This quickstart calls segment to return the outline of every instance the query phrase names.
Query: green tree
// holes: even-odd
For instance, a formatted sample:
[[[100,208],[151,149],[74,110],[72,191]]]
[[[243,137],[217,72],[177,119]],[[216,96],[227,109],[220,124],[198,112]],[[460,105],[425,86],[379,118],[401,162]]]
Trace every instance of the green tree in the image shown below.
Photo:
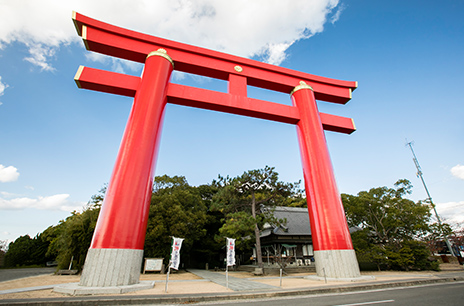
[[[82,212],[73,211],[71,215],[50,230],[47,236],[50,241],[50,244],[47,251],[47,255],[51,257],[55,256],[58,263],[58,268],[63,269],[68,268],[72,259],[72,268],[81,270],[85,262],[86,255],[89,248],[100,210],[101,205],[107,188],[103,187],[99,192],[91,197],[91,199],[84,208]]]
[[[278,180],[278,174],[273,167],[266,166],[264,169],[250,170],[234,178],[219,176],[217,181],[213,181],[213,185],[218,186],[220,190],[213,196],[213,209],[222,212],[225,216],[225,223],[220,230],[220,239],[224,239],[226,235],[231,238],[236,238],[238,243],[243,237],[255,237],[255,243],[257,256],[258,266],[263,267],[260,239],[260,229],[265,222],[279,222],[273,218],[272,212],[263,208],[281,205],[290,197],[299,193],[298,189],[299,183],[285,183]]]
[[[44,266],[47,261],[51,259],[47,254],[47,250],[50,243],[46,238],[46,234],[41,233],[32,238],[29,235],[21,236],[13,242],[9,244],[8,250],[5,255],[5,267],[15,267],[22,266],[39,265]]]
[[[371,233],[371,239],[377,243],[384,244],[397,241],[401,241],[405,239],[412,239],[420,237],[426,234],[429,230],[429,223],[431,215],[429,207],[420,202],[416,203],[403,197],[411,193],[412,184],[407,180],[400,180],[395,183],[395,188],[379,187],[364,191],[359,192],[357,196],[342,194],[342,198],[348,222],[351,227],[357,226],[363,229],[368,229]]]
[[[451,243],[452,243],[458,246],[464,246],[464,223],[457,223],[459,224],[454,224],[452,231],[449,235],[451,236],[449,236]]]
[[[412,185],[408,180],[400,180],[395,183],[395,188],[379,187],[359,192],[357,196],[342,194],[342,198],[349,226],[362,229],[353,234],[353,244],[361,261],[367,260],[376,264],[378,268],[385,266],[390,268],[407,270],[411,267],[420,269],[427,265],[427,258],[423,256],[427,249],[425,243],[416,243],[418,239],[425,237],[430,232],[429,224],[431,215],[429,206],[425,205],[421,202],[416,203],[404,197],[411,193]]]
[[[204,228],[208,221],[207,208],[198,189],[189,185],[185,177],[179,176],[170,177],[166,175],[155,178],[152,198],[150,208],[144,249],[146,257],[164,257],[166,265],[168,263],[172,236],[183,238],[185,239],[181,248],[183,262],[188,264],[192,259],[191,253],[193,246],[206,236],[207,230]]]
[[[5,256],[5,267],[17,267],[27,265],[32,265],[32,257],[31,255],[33,251],[34,247],[34,243],[32,238],[28,235],[18,237],[14,242],[9,243],[8,250]]]
[[[41,266],[45,265],[47,261],[49,261],[55,259],[47,253],[50,242],[48,235],[50,234],[50,231],[45,230],[45,231],[35,236],[33,240],[33,249],[31,253],[31,263],[34,265],[41,265]]]
[[[206,232],[205,236],[196,243],[195,246],[191,252],[192,256],[197,259],[195,264],[199,268],[204,267],[207,262],[210,267],[220,267],[221,264],[220,259],[220,254],[224,254],[224,247],[225,241],[216,239],[218,233],[223,224],[222,219],[223,221],[224,215],[220,212],[211,210],[212,200],[213,196],[217,193],[218,189],[217,186],[209,185],[201,185],[196,188],[207,210],[207,220],[204,226]]]
[[[73,211],[70,216],[66,218],[66,220],[60,222],[56,229],[58,234],[52,241],[48,250],[49,254],[56,254],[56,259],[58,263],[58,268],[63,269],[68,268],[72,259],[72,267],[79,270],[83,267],[88,249],[89,249],[99,212],[100,207],[92,204],[88,204],[82,213]]]
[[[5,265],[4,258],[6,253],[8,249],[8,241],[6,240],[0,240],[0,267],[3,267]]]
[[[450,243],[453,244],[462,245],[456,241],[452,238],[456,237],[456,233],[453,229],[450,224],[446,223],[439,222],[435,222],[429,225],[430,228],[429,233],[423,240],[427,243],[429,250],[434,254],[448,251],[448,247],[445,243],[445,239],[449,239]]]

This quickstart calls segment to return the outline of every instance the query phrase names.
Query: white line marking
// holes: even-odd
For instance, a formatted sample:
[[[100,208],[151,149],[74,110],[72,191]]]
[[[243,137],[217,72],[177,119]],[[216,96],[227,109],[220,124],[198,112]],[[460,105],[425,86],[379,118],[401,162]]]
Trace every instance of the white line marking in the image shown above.
[[[383,300],[381,301],[375,301],[359,303],[349,304],[335,305],[338,306],[351,306],[366,305],[379,304],[386,303],[390,303],[395,301],[393,300]]]

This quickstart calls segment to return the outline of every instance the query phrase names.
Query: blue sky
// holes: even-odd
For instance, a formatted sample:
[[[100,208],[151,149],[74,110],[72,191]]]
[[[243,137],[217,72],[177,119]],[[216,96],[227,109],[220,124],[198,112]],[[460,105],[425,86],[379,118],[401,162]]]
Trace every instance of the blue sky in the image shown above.
[[[464,222],[464,100],[461,93],[464,82],[464,1],[440,1],[256,1],[254,6],[245,1],[179,0],[175,1],[81,1],[0,1],[0,240],[12,240],[25,233],[33,236],[68,216],[70,211],[82,207],[109,179],[132,102],[129,98],[78,89],[72,78],[80,65],[139,75],[142,67],[87,52],[72,25],[71,12],[75,11],[116,25],[170,39],[249,57],[316,75],[359,82],[348,105],[340,105],[318,102],[319,111],[353,118],[358,131],[350,135],[327,132],[326,136],[340,192],[354,194],[373,187],[392,186],[397,179],[406,178],[414,184],[412,201],[425,199],[426,195],[416,172],[406,140],[412,141],[433,199],[441,216],[451,222]],[[297,181],[303,178],[295,126],[178,106],[167,105],[156,174],[184,175],[191,185],[210,183],[218,174],[236,176],[247,170],[274,166],[284,181]],[[172,81],[221,91],[226,89],[226,82],[175,74]],[[250,88],[250,96],[282,103],[291,103],[288,96]]]

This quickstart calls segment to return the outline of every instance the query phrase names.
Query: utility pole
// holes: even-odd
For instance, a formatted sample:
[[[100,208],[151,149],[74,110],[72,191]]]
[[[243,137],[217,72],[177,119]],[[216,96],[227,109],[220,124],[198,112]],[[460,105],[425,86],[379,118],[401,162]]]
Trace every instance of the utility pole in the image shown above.
[[[407,142],[407,144],[410,148],[413,155],[413,160],[415,165],[417,169],[417,175],[421,180],[425,190],[428,197],[426,200],[430,203],[433,209],[438,223],[444,237],[445,242],[448,248],[451,255],[451,256],[455,256],[450,243],[447,237],[444,236],[441,220],[437,212],[436,207],[432,200],[431,196],[426,185],[421,168],[418,161],[412,146],[412,142]]]

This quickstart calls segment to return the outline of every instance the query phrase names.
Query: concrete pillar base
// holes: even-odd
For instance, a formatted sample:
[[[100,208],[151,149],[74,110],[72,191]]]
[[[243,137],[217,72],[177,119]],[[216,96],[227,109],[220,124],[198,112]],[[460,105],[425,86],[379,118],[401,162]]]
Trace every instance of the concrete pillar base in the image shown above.
[[[314,251],[314,257],[315,259],[317,276],[321,278],[332,279],[355,279],[361,277],[359,267],[357,260],[356,255],[354,250],[326,250],[324,251]]]
[[[143,256],[143,250],[129,249],[94,249],[90,248],[88,252],[79,285],[85,287],[109,287],[133,285],[139,283],[140,274]]]

